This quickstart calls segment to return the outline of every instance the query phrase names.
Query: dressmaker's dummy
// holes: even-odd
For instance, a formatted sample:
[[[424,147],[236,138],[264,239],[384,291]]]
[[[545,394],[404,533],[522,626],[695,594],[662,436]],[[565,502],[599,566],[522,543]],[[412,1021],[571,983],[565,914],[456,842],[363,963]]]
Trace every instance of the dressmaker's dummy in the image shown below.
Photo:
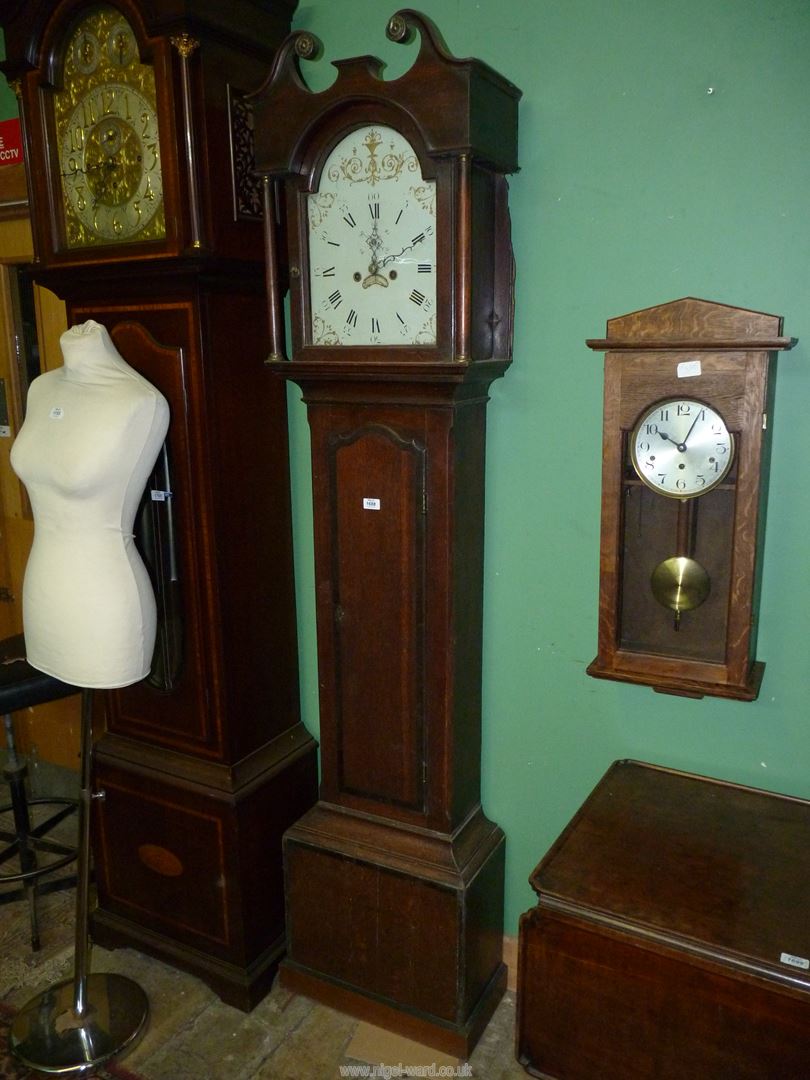
[[[90,320],[65,332],[60,339],[65,366],[35,378],[29,390],[26,418],[10,453],[12,466],[28,490],[34,516],[35,534],[23,586],[23,620],[29,664],[72,685],[94,688],[127,686],[149,674],[156,633],[156,606],[148,574],[133,541],[133,526],[138,504],[168,429],[169,409],[164,396],[120,357],[105,327]]]

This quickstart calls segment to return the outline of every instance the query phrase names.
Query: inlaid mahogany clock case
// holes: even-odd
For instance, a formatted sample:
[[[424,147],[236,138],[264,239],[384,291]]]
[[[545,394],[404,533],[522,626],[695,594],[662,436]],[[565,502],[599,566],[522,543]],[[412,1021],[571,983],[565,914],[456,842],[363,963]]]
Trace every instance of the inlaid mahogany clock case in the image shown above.
[[[397,80],[383,81],[380,61],[367,56],[336,62],[338,78],[326,91],[310,93],[299,74],[298,60],[315,52],[311,35],[295,33],[279,51],[271,78],[256,102],[257,168],[269,181],[283,183],[287,223],[286,245],[268,229],[272,367],[303,390],[311,432],[322,767],[320,802],[285,835],[288,953],[281,970],[284,984],[431,1045],[465,1056],[477,1040],[504,989],[502,955],[504,833],[483,814],[480,802],[482,609],[485,419],[488,386],[511,362],[513,272],[505,174],[517,170],[517,88],[482,63],[452,58],[430,20],[403,10],[388,22],[388,38],[404,42],[416,30],[422,42],[414,65]],[[434,340],[394,345],[317,343],[313,338],[309,301],[308,196],[319,189],[321,166],[342,139],[376,124],[402,134],[416,154],[415,182],[436,181],[436,318]],[[284,333],[276,272],[289,262],[292,360],[284,360]],[[390,274],[401,243],[374,268]],[[358,265],[355,280],[360,287],[367,267]],[[424,259],[418,236],[411,257]]]
[[[251,189],[249,169],[235,159],[250,122],[243,94],[265,79],[278,43],[287,31],[296,0],[227,3],[117,0],[115,5],[134,32],[142,61],[155,66],[167,235],[157,242],[68,248],[65,243],[47,96],[59,81],[63,47],[74,25],[92,5],[75,0],[27,0],[2,6],[7,58],[2,67],[21,96],[38,280],[65,300],[70,324],[95,319],[107,326],[124,358],[164,392],[172,411],[166,456],[153,483],[160,501],[146,509],[155,548],[150,566],[162,616],[154,679],[101,695],[107,728],[96,748],[95,784],[106,796],[95,802],[96,865],[99,901],[92,928],[100,943],[131,945],[193,970],[238,1007],[249,1008],[270,985],[284,942],[281,835],[316,798],[315,745],[300,723],[289,494],[285,388],[264,367],[268,346],[264,305],[261,193]]]

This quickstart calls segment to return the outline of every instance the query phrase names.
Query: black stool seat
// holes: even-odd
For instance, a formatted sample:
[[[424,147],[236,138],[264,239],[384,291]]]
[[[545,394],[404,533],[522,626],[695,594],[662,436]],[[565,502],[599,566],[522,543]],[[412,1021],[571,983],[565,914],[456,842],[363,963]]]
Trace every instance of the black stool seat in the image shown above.
[[[0,714],[7,714],[15,711],[72,695],[80,692],[79,688],[63,682],[32,667],[26,660],[24,635],[20,634],[0,640]]]
[[[15,636],[0,640],[0,713],[4,718],[8,748],[8,760],[2,771],[9,784],[12,802],[0,808],[0,815],[12,811],[14,822],[14,833],[7,833],[0,829],[0,840],[7,845],[0,849],[0,865],[17,856],[21,872],[10,874],[0,872],[0,884],[22,883],[22,891],[0,895],[0,902],[15,900],[20,895],[28,897],[31,919],[31,937],[33,950],[40,948],[36,903],[39,877],[61,868],[76,858],[76,849],[48,839],[46,834],[77,809],[77,800],[53,797],[28,800],[25,792],[26,763],[17,756],[10,713],[77,693],[80,689],[35,669],[27,662],[24,635]],[[31,806],[49,806],[62,808],[32,828],[29,810]],[[72,883],[72,879],[58,879],[40,887],[44,892]],[[37,852],[58,857],[42,865],[37,860]]]

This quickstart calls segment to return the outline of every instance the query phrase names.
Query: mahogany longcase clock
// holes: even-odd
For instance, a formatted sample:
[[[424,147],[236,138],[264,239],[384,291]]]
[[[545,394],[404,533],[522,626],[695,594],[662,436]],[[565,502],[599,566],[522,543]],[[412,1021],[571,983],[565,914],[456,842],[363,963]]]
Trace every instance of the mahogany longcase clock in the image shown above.
[[[261,188],[251,173],[251,117],[245,91],[261,83],[288,28],[296,0],[196,0],[28,1],[3,4],[7,73],[21,100],[36,256],[35,279],[65,299],[70,323],[94,319],[106,325],[125,359],[161,389],[171,406],[170,433],[140,517],[138,541],[153,578],[160,614],[158,649],[149,679],[103,696],[107,727],[96,751],[96,786],[106,794],[96,805],[98,907],[93,921],[96,941],[137,946],[199,973],[229,1001],[246,1009],[268,988],[284,944],[281,833],[316,799],[315,745],[299,722],[297,666],[284,386],[263,367],[267,352]]]
[[[609,320],[607,338],[587,341],[591,348],[606,351],[605,374],[599,622],[599,653],[587,671],[593,676],[650,685],[659,691],[697,697],[707,694],[746,701],[757,697],[764,667],[755,657],[759,573],[767,480],[768,442],[773,422],[772,404],[774,352],[792,347],[794,339],[783,337],[781,317],[687,297]]]
[[[504,835],[484,814],[480,802],[482,587],[485,423],[488,386],[511,361],[513,273],[505,175],[517,169],[517,88],[481,62],[452,58],[430,21],[409,10],[391,17],[387,36],[401,43],[417,29],[422,42],[414,65],[396,81],[383,81],[380,61],[368,56],[337,62],[338,80],[326,91],[311,94],[301,79],[298,62],[318,49],[309,33],[296,33],[280,48],[271,78],[256,100],[257,167],[268,183],[282,182],[286,209],[287,259],[268,219],[269,297],[273,369],[301,386],[311,427],[322,758],[320,802],[285,835],[288,953],[281,970],[284,984],[455,1053],[468,1053],[504,990],[502,942]],[[277,273],[280,262],[289,262],[293,358],[285,362]]]

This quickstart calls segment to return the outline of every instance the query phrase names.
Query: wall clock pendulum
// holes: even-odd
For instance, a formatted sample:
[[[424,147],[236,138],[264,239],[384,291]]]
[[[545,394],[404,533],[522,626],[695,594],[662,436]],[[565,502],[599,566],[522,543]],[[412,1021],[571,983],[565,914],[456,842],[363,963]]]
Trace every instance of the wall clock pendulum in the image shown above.
[[[517,169],[517,88],[481,62],[451,57],[430,20],[408,9],[389,19],[387,36],[401,43],[418,31],[421,42],[416,62],[401,78],[385,82],[375,57],[341,60],[335,84],[319,94],[306,89],[297,64],[318,49],[309,33],[296,33],[280,48],[269,83],[255,97],[257,167],[267,190],[283,184],[291,297],[292,360],[286,361],[276,267],[284,260],[271,218],[266,218],[272,369],[301,386],[311,427],[322,760],[320,803],[289,830],[284,843],[289,952],[281,973],[285,984],[450,1052],[466,1054],[480,1034],[505,986],[501,959],[504,837],[480,806],[481,638],[485,417],[488,386],[511,362],[513,272],[505,175]]]
[[[609,320],[607,338],[586,342],[593,349],[605,351],[602,505],[598,655],[587,671],[593,676],[650,685],[660,691],[700,698],[706,694],[742,700],[756,699],[765,665],[755,660],[757,603],[767,478],[766,469],[776,351],[790,349],[796,340],[782,336],[782,318],[690,297]]]
[[[2,66],[20,95],[36,256],[35,279],[65,299],[70,323],[94,319],[106,326],[122,356],[162,391],[172,409],[169,436],[141,514],[138,541],[153,578],[160,614],[158,645],[149,679],[103,696],[106,730],[95,751],[95,785],[106,797],[95,801],[96,869],[99,900],[92,927],[97,942],[132,945],[197,972],[231,1003],[247,1009],[268,989],[284,945],[281,834],[316,799],[315,745],[299,721],[284,386],[263,367],[267,349],[260,188],[250,175],[249,106],[243,92],[266,78],[279,42],[286,36],[297,0],[148,1],[27,0],[3,6],[6,58]]]

